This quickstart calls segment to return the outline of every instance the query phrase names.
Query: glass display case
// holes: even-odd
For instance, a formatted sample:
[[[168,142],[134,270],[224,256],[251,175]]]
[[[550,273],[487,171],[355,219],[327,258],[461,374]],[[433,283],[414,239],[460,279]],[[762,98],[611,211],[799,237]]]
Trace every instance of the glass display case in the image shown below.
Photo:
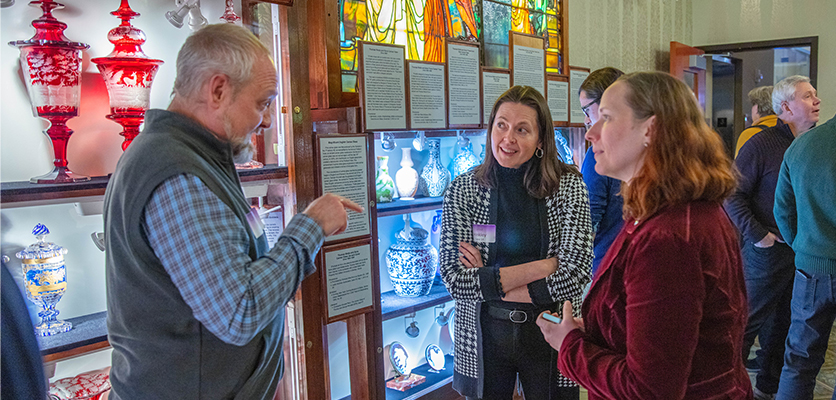
[[[458,394],[452,390],[454,303],[438,276],[432,278],[428,293],[412,297],[398,295],[387,267],[386,254],[405,227],[404,215],[410,228],[407,237],[438,250],[443,190],[456,175],[455,160],[461,160],[458,172],[480,161],[484,155],[485,129],[363,132],[358,97],[349,91],[355,87],[356,55],[356,33],[347,28],[348,41],[336,42],[326,38],[340,36],[340,21],[354,21],[369,2],[297,2],[292,7],[263,4],[255,0],[204,2],[198,11],[212,23],[236,14],[273,52],[281,83],[274,129],[257,138],[257,159],[266,167],[239,171],[243,189],[254,205],[283,207],[272,213],[285,221],[316,198],[315,135],[319,133],[360,133],[368,137],[370,160],[386,155],[394,188],[392,201],[364,205],[370,209],[372,264],[376,281],[374,310],[330,323],[323,310],[324,282],[320,272],[306,279],[301,290],[288,308],[285,375],[277,398],[308,399],[341,399],[349,397],[376,399],[458,399]],[[71,331],[40,339],[45,363],[52,364],[86,355],[101,357],[95,362],[108,364],[104,271],[104,256],[96,240],[102,230],[101,206],[108,179],[122,153],[121,127],[105,118],[110,111],[106,84],[89,59],[106,56],[114,47],[106,39],[115,22],[110,13],[120,5],[118,0],[73,7],[73,13],[55,11],[70,26],[84,26],[84,31],[70,31],[72,38],[92,45],[82,64],[80,113],[71,123],[75,132],[65,157],[73,162],[73,171],[92,177],[88,182],[31,185],[28,179],[53,161],[47,136],[16,133],[43,130],[42,122],[28,116],[30,107],[24,82],[10,86],[2,101],[2,175],[3,253],[12,258],[12,268],[21,269],[13,255],[31,241],[31,227],[41,221],[54,232],[49,239],[69,249],[66,259],[68,289],[61,302],[62,317],[74,325]],[[160,66],[149,97],[151,108],[163,108],[168,104],[177,51],[191,31],[171,24],[160,11],[191,12],[190,2],[154,1],[130,4],[142,17],[130,22],[147,34],[145,51],[166,63]],[[484,49],[482,65],[505,65],[488,55],[486,46],[493,46],[495,55],[508,43],[495,35],[507,21],[495,19],[483,28],[480,15],[462,9],[449,34],[444,21],[433,22],[431,36],[420,53],[432,54],[431,60],[441,60],[444,37],[478,42]],[[562,0],[555,0],[553,5],[528,10],[533,33],[548,40],[550,66],[561,72],[566,62],[566,28],[554,18],[565,18]],[[21,32],[38,13],[20,1],[4,12],[15,16],[21,26],[3,25],[4,32]],[[388,388],[386,382],[410,373],[424,377],[424,382],[405,384],[400,390]],[[14,70],[19,51],[4,53],[5,75]],[[456,4],[484,10],[486,5],[497,8],[499,3],[475,0]],[[86,365],[56,373],[56,378],[103,366]],[[396,358],[389,355],[395,341],[403,351]],[[374,184],[375,162],[368,163],[370,183]],[[437,257],[428,264],[436,276]],[[398,371],[393,360],[406,366]],[[332,14],[332,19],[311,17]],[[559,45],[559,57],[551,57]]]
[[[22,264],[32,261],[14,257],[32,241],[32,227],[39,223],[48,226],[51,232],[48,241],[57,243],[68,250],[65,256],[66,287],[59,305],[61,319],[73,325],[71,330],[38,338],[48,377],[56,380],[108,366],[110,358],[106,321],[105,259],[103,241],[102,203],[109,177],[122,153],[120,126],[106,118],[111,111],[107,84],[91,59],[106,56],[114,49],[107,36],[116,24],[111,12],[128,2],[124,0],[110,0],[99,2],[64,1],[68,8],[62,9],[48,5],[54,17],[67,25],[69,37],[91,45],[80,51],[79,114],[68,123],[75,132],[61,159],[71,161],[73,171],[91,178],[80,182],[30,183],[29,177],[39,174],[56,159],[48,136],[28,134],[46,128],[43,121],[31,117],[30,92],[19,65],[19,51],[9,46],[2,54],[4,93],[2,100],[2,156],[0,194],[3,233],[2,252],[10,271],[21,287],[24,281]],[[272,129],[255,137],[258,142],[257,159],[267,165],[263,168],[238,171],[243,190],[252,205],[275,209],[269,215],[269,222],[280,231],[291,212],[285,206],[285,201],[292,198],[287,166],[277,164],[283,163],[285,127],[275,123]],[[166,108],[175,74],[175,60],[180,47],[191,31],[174,28],[157,10],[175,8],[173,1],[154,0],[149,2],[131,2],[131,8],[144,15],[130,22],[144,31],[155,57],[168,62],[160,67],[152,91],[142,94],[152,108]],[[3,36],[12,38],[31,36],[32,28],[29,23],[44,12],[23,2],[4,4]],[[202,12],[216,20],[235,9],[250,25],[254,17],[253,9],[243,12],[241,1],[204,3]],[[263,35],[265,43],[275,53],[281,53],[271,35]],[[38,309],[29,301],[30,314],[37,317]],[[262,32],[273,32],[272,28],[264,25]]]

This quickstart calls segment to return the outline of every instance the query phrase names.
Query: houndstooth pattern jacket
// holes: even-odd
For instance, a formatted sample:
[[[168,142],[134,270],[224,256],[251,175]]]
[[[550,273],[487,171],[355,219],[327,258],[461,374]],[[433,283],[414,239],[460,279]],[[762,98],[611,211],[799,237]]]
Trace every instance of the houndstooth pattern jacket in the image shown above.
[[[472,228],[473,224],[496,224],[496,200],[492,189],[481,186],[475,179],[473,170],[458,176],[449,187],[445,196],[443,206],[440,248],[440,271],[447,289],[455,301],[456,312],[455,335],[454,389],[465,396],[483,397],[483,374],[480,314],[482,302],[499,298],[500,288],[496,288],[498,269],[493,266],[490,251],[494,244],[474,243]],[[545,199],[546,203],[548,231],[550,236],[547,257],[557,257],[559,266],[558,271],[546,278],[546,284],[554,302],[572,301],[578,316],[583,287],[590,281],[590,269],[592,258],[592,233],[588,195],[581,176],[573,174],[563,174],[558,191]],[[458,242],[472,243],[481,251],[485,268],[466,268],[459,260]],[[559,386],[577,386],[574,382],[560,375]]]

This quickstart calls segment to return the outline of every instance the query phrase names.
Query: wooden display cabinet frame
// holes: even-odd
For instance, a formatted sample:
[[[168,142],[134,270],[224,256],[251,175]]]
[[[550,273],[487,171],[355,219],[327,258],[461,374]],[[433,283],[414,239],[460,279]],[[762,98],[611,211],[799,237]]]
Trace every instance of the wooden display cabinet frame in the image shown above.
[[[288,146],[289,186],[295,198],[286,206],[288,210],[301,211],[317,197],[319,182],[308,177],[316,176],[315,129],[319,133],[359,133],[375,135],[364,131],[363,122],[364,118],[358,93],[343,93],[340,66],[339,27],[341,12],[338,3],[321,0],[294,2],[292,7],[280,7],[280,24],[283,30],[282,56],[286,70],[285,91],[285,108],[292,111],[292,125],[286,142]],[[327,319],[323,312],[323,283],[321,273],[316,273],[304,281],[297,299],[301,305],[296,307],[297,321],[302,321],[302,328],[296,330],[297,352],[303,364],[299,384],[299,397],[305,399],[329,399],[330,395],[327,348]],[[383,400],[385,396],[382,330],[383,319],[378,297],[374,310],[349,317],[346,321],[350,366],[351,398]],[[382,215],[394,215],[406,212],[439,208],[441,203],[430,202],[410,208],[382,207],[375,204],[369,204],[373,258],[377,256],[378,250],[374,238],[378,237],[377,218]],[[560,29],[563,62],[560,68],[566,76],[569,72],[568,49],[568,20],[566,0],[557,0],[560,4]],[[423,398],[456,399],[461,397],[448,385]],[[428,131],[427,137],[454,136],[454,131]],[[374,152],[369,151],[369,171],[373,174]],[[410,129],[394,133],[395,137],[412,134]],[[484,59],[485,54],[480,44],[480,58]],[[387,315],[397,317],[402,309]],[[471,127],[477,129],[485,128],[481,123]],[[432,301],[450,301],[443,297]],[[448,128],[455,129],[450,123],[448,115]],[[256,0],[242,0],[249,4]],[[415,307],[429,307],[423,303]],[[375,292],[380,296],[379,285]]]

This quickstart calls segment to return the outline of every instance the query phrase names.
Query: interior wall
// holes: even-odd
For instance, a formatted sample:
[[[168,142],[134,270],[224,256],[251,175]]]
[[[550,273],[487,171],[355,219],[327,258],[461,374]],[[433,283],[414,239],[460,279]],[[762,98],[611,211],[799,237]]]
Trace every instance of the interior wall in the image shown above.
[[[687,0],[566,0],[569,19],[569,62],[571,66],[587,67],[593,70],[609,66],[618,68],[626,72],[653,70],[669,71],[669,56],[670,40],[692,45],[692,10],[699,1]]]
[[[836,15],[836,1],[828,0],[701,0],[693,3],[692,10],[693,45],[708,45],[781,39],[809,36],[818,36],[818,77],[817,88],[819,96],[822,100],[821,109],[821,122],[831,119],[836,111],[836,69],[836,39],[833,26],[833,15]]]

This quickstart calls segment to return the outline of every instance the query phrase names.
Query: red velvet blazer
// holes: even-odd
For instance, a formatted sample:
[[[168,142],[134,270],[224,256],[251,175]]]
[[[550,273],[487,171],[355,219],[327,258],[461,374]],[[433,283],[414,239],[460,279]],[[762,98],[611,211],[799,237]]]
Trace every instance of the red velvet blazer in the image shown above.
[[[559,350],[558,367],[562,373],[589,390],[589,399],[696,399],[752,399],[751,383],[741,360],[742,337],[748,315],[744,281],[737,234],[719,203],[695,202],[666,208],[643,222],[627,221],[604,258],[582,309],[586,331],[577,329],[569,333]]]

